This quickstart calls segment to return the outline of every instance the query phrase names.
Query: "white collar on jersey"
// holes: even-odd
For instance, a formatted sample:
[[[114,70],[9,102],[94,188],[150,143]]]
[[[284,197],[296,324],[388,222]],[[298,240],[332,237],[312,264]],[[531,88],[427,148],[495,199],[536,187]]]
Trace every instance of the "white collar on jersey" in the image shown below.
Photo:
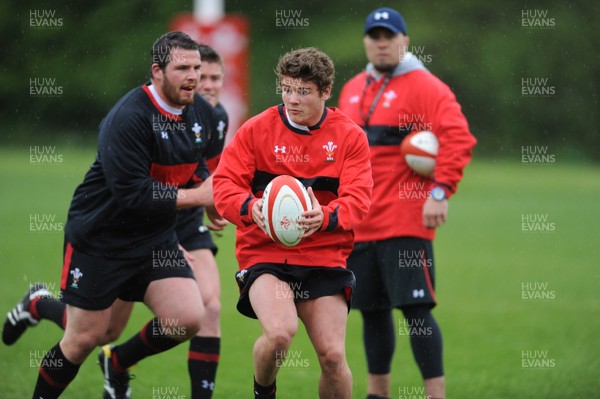
[[[310,129],[306,126],[297,124],[291,120],[288,113],[287,108],[285,110],[286,117],[291,126],[297,129],[308,131],[310,131]]]
[[[153,97],[161,108],[162,108],[166,111],[174,115],[181,115],[183,110],[181,109],[176,108],[169,105],[160,97],[156,89],[152,83],[148,87]]]

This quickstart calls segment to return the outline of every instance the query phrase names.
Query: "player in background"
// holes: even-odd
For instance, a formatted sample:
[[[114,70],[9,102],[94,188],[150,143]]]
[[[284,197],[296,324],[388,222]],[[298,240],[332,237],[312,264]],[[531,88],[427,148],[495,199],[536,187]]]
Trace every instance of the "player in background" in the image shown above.
[[[194,271],[204,304],[205,312],[201,320],[201,327],[197,334],[190,339],[190,346],[188,354],[188,370],[191,383],[192,399],[211,399],[215,386],[215,380],[220,354],[221,335],[220,322],[221,305],[220,294],[220,279],[215,257],[217,249],[209,230],[222,230],[227,223],[217,215],[212,217],[220,223],[212,223],[204,226],[203,221],[204,207],[181,209],[178,213],[177,235],[187,261]],[[228,115],[219,101],[223,85],[224,69],[223,63],[217,52],[209,46],[201,44],[199,48],[202,63],[200,80],[197,90],[214,108],[216,119],[216,144],[206,153],[206,161],[211,175],[216,168],[222,151],[228,124]],[[213,211],[210,207],[207,212]]]
[[[226,146],[213,180],[215,204],[220,214],[236,225],[236,254],[240,271],[235,275],[241,292],[236,309],[246,316],[259,319],[263,332],[255,343],[253,351],[254,371],[254,399],[276,398],[276,376],[285,359],[301,318],[316,352],[322,369],[318,391],[320,398],[351,398],[352,378],[345,356],[345,331],[354,277],[344,266],[353,244],[353,227],[363,219],[369,207],[372,183],[367,140],[362,131],[338,109],[325,107],[325,102],[330,98],[334,77],[334,66],[329,57],[313,47],[289,52],[281,57],[276,69],[282,92],[283,104],[269,108],[242,125],[230,144]],[[298,224],[305,230],[301,243],[294,247],[283,247],[267,237],[261,208],[263,190],[272,179],[283,174],[294,176],[306,185],[314,208],[303,215]],[[284,147],[291,152],[283,154]]]
[[[156,315],[139,333],[123,344],[100,352],[99,361],[105,377],[104,396],[110,398],[130,398],[128,368],[144,358],[169,349],[190,338],[198,331],[204,308],[192,271],[179,249],[175,230],[177,209],[212,205],[212,184],[203,156],[215,136],[209,128],[214,125],[211,106],[196,93],[201,62],[197,43],[181,32],[171,32],[160,37],[152,47],[151,81],[129,92],[114,106],[100,125],[97,158],[73,196],[65,229],[65,253],[61,287],[62,300],[67,304],[67,322],[63,339],[50,350],[42,362],[33,397],[49,399],[58,397],[75,377],[81,364],[95,347],[105,343],[115,310],[116,298],[126,301],[143,301]],[[171,320],[176,320],[179,328],[175,334],[167,331],[164,325]],[[197,183],[192,189],[179,188],[191,180]],[[56,367],[44,367],[48,360]],[[169,266],[155,265],[157,260]]]
[[[469,131],[468,124],[451,90],[425,68],[419,59],[407,51],[409,40],[404,19],[395,9],[379,7],[366,18],[363,42],[369,63],[365,70],[348,81],[343,88],[339,100],[339,108],[365,130],[369,141],[374,182],[372,205],[366,220],[355,229],[355,246],[347,265],[356,275],[357,287],[352,306],[361,311],[363,318],[363,334],[368,366],[368,399],[394,397],[390,393],[390,369],[395,346],[396,329],[391,310],[399,307],[405,318],[400,324],[400,333],[409,335],[414,357],[420,369],[428,398],[445,398],[445,384],[442,357],[442,337],[439,327],[430,311],[436,304],[432,243],[436,229],[447,220],[448,200],[455,192],[476,141]],[[439,147],[434,174],[430,180],[411,171],[400,155],[400,144],[409,131],[430,130],[438,137]]]
[[[176,230],[180,245],[190,251],[183,250],[184,256],[192,268],[197,279],[205,309],[198,334],[190,339],[190,348],[188,356],[188,367],[192,389],[192,399],[212,398],[220,351],[220,280],[214,256],[218,250],[208,230],[222,230],[226,222],[217,216],[214,223],[210,223],[208,227],[203,225],[204,207],[194,207],[179,210]],[[28,327],[35,326],[43,319],[54,321],[62,330],[66,326],[66,304],[57,300],[44,284],[34,283],[23,298],[8,314],[3,329],[3,342],[7,345],[11,345],[18,340]],[[216,125],[212,128],[217,135],[205,153],[206,161],[210,173],[214,172],[219,160],[228,126],[228,115],[219,101],[223,84],[224,68],[221,58],[215,50],[201,43],[198,48],[201,56],[201,76],[196,91],[214,107]],[[125,327],[132,311],[133,303],[117,299],[113,307],[113,320],[104,342],[113,342],[118,338]]]

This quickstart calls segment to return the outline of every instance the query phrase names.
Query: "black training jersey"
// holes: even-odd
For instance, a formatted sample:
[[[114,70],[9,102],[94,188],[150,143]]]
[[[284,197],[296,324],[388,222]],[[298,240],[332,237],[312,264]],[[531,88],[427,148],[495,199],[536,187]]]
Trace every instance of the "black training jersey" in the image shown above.
[[[214,173],[220,160],[228,127],[228,114],[222,105],[219,102],[213,109],[215,117],[215,123],[214,127],[215,137],[205,155],[207,166],[210,174]],[[190,236],[190,231],[194,231],[197,234],[202,232],[203,220],[203,207],[193,207],[179,210],[177,214],[177,223],[176,230],[178,237],[182,243],[186,236]]]
[[[219,161],[224,145],[225,138],[228,130],[229,124],[228,114],[223,106],[218,102],[214,109],[216,125],[214,130],[216,133],[216,145],[212,146],[212,148],[206,155],[207,164],[211,173],[215,171]]]
[[[204,157],[214,147],[217,134],[213,131],[216,121],[212,106],[199,95],[195,96],[194,104],[178,110],[168,106],[158,96],[149,83],[133,90],[121,98],[102,121],[99,128],[97,157],[82,182],[76,189],[71,203],[65,228],[66,238],[72,246],[93,255],[124,257],[147,256],[152,249],[170,240],[176,240],[174,230],[176,219],[176,189],[208,178],[208,171]]]
[[[219,103],[213,108],[215,120],[215,124],[212,131],[215,132],[214,140],[211,141],[212,145],[208,149],[205,155],[207,166],[210,174],[214,173],[219,162],[224,145],[225,138],[228,128],[228,115],[224,107]],[[188,235],[190,230],[196,230],[203,225],[203,207],[195,207],[179,210],[177,217],[177,223],[176,230],[179,238]],[[191,223],[192,227],[189,226]]]

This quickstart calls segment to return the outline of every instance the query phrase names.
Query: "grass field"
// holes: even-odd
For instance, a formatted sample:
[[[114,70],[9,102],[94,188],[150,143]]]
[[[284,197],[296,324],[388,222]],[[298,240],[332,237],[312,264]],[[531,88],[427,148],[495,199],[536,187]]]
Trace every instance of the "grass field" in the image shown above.
[[[600,332],[599,249],[592,242],[599,237],[600,201],[600,167],[562,164],[559,160],[553,165],[527,165],[516,162],[477,161],[470,165],[456,198],[451,200],[449,224],[440,229],[436,240],[437,292],[439,305],[434,311],[444,335],[448,398],[600,398]],[[22,296],[31,281],[43,281],[58,290],[63,242],[62,227],[73,191],[94,158],[93,149],[72,149],[67,144],[54,146],[54,158],[31,158],[31,147],[0,149],[0,312],[7,312]],[[238,315],[234,305],[238,293],[232,276],[237,267],[233,254],[233,228],[216,240],[220,248],[218,256],[223,288],[223,346],[214,398],[247,398],[251,396],[251,347],[260,330],[257,322]],[[53,323],[45,322],[27,332],[13,347],[0,346],[0,398],[30,398],[37,374],[36,362],[61,338],[61,332]],[[134,398],[190,398],[186,361],[187,344],[138,364],[132,386]],[[278,378],[280,398],[316,398],[319,367],[304,330],[300,330],[291,349],[298,367],[282,368]],[[414,362],[407,337],[399,335],[394,361],[392,399],[424,398],[419,374]],[[360,316],[352,311],[348,325],[347,352],[354,379],[354,398],[365,398],[366,365],[361,340]],[[103,379],[92,355],[84,364],[63,398],[100,398]],[[135,333],[151,316],[143,306],[138,304],[121,341]],[[46,228],[38,228],[42,219]]]

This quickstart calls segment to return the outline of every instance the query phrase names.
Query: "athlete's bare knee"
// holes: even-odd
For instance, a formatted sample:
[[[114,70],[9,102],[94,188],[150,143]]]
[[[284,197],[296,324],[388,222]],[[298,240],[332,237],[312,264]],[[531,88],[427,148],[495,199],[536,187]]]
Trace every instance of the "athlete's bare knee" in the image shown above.
[[[286,350],[290,347],[297,330],[297,326],[281,324],[270,329],[265,335],[272,347],[276,350]]]
[[[209,300],[209,301],[205,303],[205,310],[204,319],[217,319],[220,317],[221,309],[221,304],[219,298],[215,297]]]
[[[185,335],[185,339],[188,339],[197,334],[200,329],[202,325],[202,320],[204,316],[204,308],[195,311],[191,311],[182,316],[181,321],[180,320],[181,325],[185,327],[186,334]]]
[[[109,329],[104,336],[103,338],[102,336],[102,341],[99,345],[105,345],[115,341],[120,337],[122,330],[123,329]]]
[[[346,359],[344,349],[341,347],[331,347],[326,350],[318,354],[319,360],[323,373],[328,374],[336,374],[340,372],[346,363]]]
[[[104,335],[99,333],[96,331],[89,331],[85,332],[80,332],[76,334],[70,335],[65,339],[62,340],[63,344],[60,346],[68,346],[69,352],[78,356],[86,356],[94,350],[98,346],[103,344]]]
[[[219,301],[212,301],[206,305],[203,317],[201,321],[201,327],[197,335],[206,336],[220,336],[220,319],[221,307]]]

